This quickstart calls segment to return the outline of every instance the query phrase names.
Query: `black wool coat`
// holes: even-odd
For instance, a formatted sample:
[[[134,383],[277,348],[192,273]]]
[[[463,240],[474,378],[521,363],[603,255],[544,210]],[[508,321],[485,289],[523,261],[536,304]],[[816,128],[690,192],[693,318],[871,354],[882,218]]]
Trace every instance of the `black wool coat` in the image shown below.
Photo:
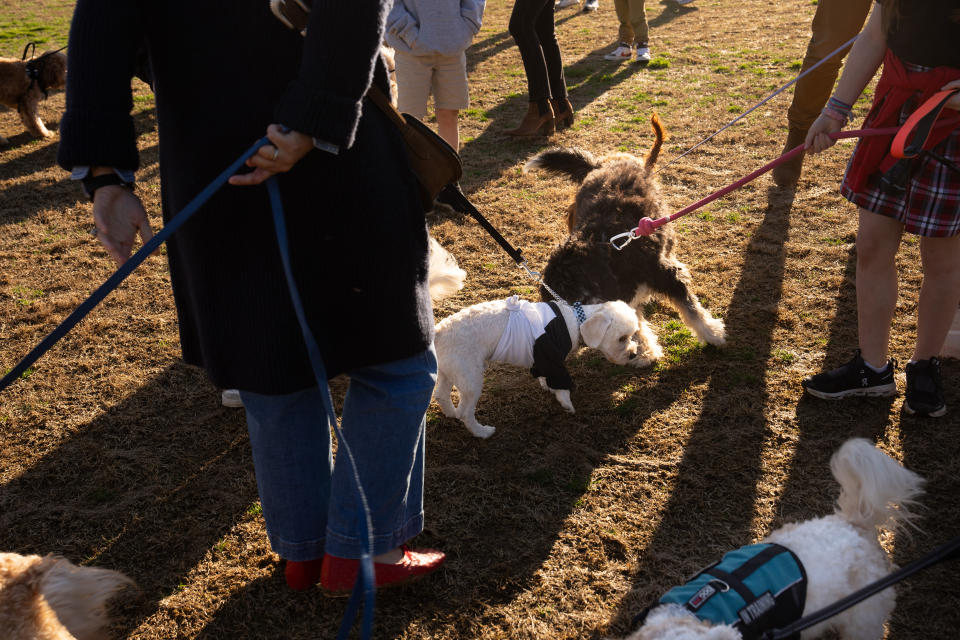
[[[298,286],[331,377],[355,368],[409,357],[426,349],[432,340],[433,316],[426,286],[427,234],[416,187],[398,131],[363,95],[372,81],[387,90],[385,69],[378,53],[388,1],[315,1],[306,39],[286,28],[270,13],[267,0],[78,0],[69,41],[67,109],[61,124],[60,165],[67,169],[82,165],[134,169],[138,162],[129,91],[138,51],[145,42],[155,89],[164,221],[172,217],[263,133],[275,121],[342,147],[338,156],[315,149],[279,178]],[[265,188],[225,186],[172,237],[167,248],[185,361],[205,367],[216,385],[269,394],[292,392],[315,384],[282,271]]]

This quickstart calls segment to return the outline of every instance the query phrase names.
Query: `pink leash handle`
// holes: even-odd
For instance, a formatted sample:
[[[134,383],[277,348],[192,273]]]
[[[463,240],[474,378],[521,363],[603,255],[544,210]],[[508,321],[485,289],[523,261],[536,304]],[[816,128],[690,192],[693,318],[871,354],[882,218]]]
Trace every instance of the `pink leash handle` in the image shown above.
[[[801,144],[778,158],[729,185],[669,216],[653,219],[646,217],[639,220],[637,227],[626,232],[613,237],[610,242],[616,249],[621,250],[631,241],[641,236],[649,235],[661,226],[700,208],[753,180],[777,166],[805,152],[805,146]],[[828,134],[830,138],[837,140],[846,138],[863,137],[896,134],[900,127],[844,131]]]

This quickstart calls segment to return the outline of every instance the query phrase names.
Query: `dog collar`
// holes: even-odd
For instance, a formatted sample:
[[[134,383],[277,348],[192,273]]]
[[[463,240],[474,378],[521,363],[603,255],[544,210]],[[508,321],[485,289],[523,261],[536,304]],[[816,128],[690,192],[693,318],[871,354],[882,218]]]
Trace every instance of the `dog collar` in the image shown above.
[[[578,322],[578,324],[583,324],[586,320],[586,315],[583,309],[581,302],[578,301],[573,303],[572,307]]]

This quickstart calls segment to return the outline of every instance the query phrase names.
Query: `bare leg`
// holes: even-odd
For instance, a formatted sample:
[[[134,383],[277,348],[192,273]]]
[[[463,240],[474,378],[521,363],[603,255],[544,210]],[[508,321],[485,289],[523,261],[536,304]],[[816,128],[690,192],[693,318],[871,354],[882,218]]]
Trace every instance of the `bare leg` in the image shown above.
[[[903,225],[894,219],[879,215],[861,208],[859,214],[859,225],[856,243],[857,256],[856,279],[859,345],[863,359],[875,367],[883,367],[888,359],[888,347],[891,324],[897,302],[898,280],[895,257],[902,237]]]
[[[920,245],[923,268],[923,280],[919,297],[917,341],[913,355],[913,360],[925,360],[939,355],[960,301],[960,235],[948,238],[921,238]]]
[[[436,115],[438,126],[438,133],[455,151],[459,151],[458,110],[454,109],[436,109]]]

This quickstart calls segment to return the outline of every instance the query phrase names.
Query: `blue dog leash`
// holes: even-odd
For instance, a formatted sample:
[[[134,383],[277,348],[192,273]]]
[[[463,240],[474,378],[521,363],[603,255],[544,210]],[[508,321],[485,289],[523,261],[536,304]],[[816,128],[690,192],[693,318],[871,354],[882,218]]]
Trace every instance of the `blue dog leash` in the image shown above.
[[[372,525],[368,503],[362,487],[354,457],[336,420],[325,368],[319,347],[308,324],[291,265],[287,231],[283,213],[282,200],[275,176],[266,181],[280,254],[288,287],[318,386],[322,391],[321,395],[328,422],[335,428],[340,448],[349,458],[360,500],[363,507],[364,538],[366,542],[366,550],[360,557],[360,574],[352,592],[337,636],[338,640],[346,640],[362,600],[365,606],[361,630],[362,638],[367,639],[371,637],[375,600]]]
[[[371,638],[375,604],[372,525],[369,508],[352,452],[336,420],[325,368],[319,347],[307,323],[300,295],[295,283],[289,256],[289,246],[280,193],[276,177],[271,177],[266,184],[272,209],[279,251],[292,301],[301,328],[311,364],[321,395],[327,420],[335,429],[341,449],[349,459],[363,510],[364,536],[367,547],[360,560],[360,570],[337,636],[337,640],[346,640],[352,627],[361,603],[365,604],[360,636],[365,640]],[[0,391],[4,390],[75,326],[100,302],[116,288],[137,267],[205,204],[244,164],[260,147],[271,142],[263,136],[208,185],[157,233],[136,252],[98,288],[0,380]]]
[[[261,146],[270,142],[264,136],[245,152],[205,188],[157,233],[136,252],[95,291],[0,380],[0,391],[2,391],[21,375],[58,341],[83,319],[93,308],[122,283],[125,278],[178,229],[218,190],[227,182]]]

